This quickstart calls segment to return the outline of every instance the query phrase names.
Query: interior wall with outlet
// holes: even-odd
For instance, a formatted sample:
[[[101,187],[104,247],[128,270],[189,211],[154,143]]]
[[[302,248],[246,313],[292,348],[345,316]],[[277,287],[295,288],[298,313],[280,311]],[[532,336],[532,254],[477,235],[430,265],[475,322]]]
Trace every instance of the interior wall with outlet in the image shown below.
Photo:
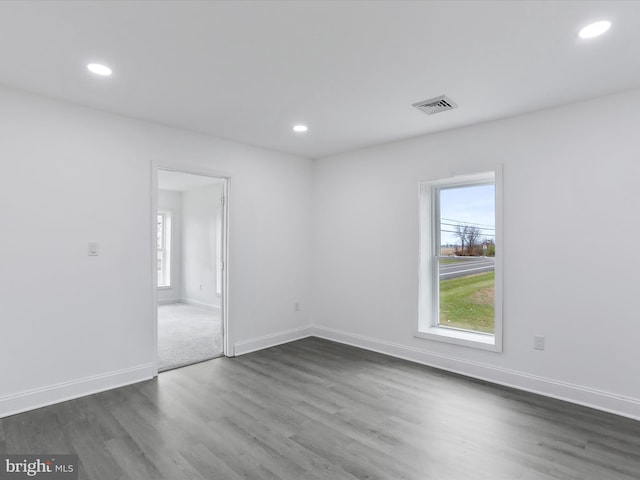
[[[153,372],[152,240],[153,236],[151,163],[229,176],[229,337],[233,346],[263,338],[266,345],[282,332],[303,331],[313,321],[315,333],[497,381],[535,390],[544,381],[550,390],[571,384],[583,393],[640,405],[640,385],[634,382],[640,329],[635,299],[639,260],[625,249],[625,240],[640,235],[636,209],[640,201],[637,180],[640,176],[640,92],[636,91],[311,161],[301,158],[123,117],[0,87],[0,156],[4,165],[0,181],[0,288],[4,343],[1,350],[0,416],[149,377]],[[499,354],[414,338],[417,323],[418,181],[483,170],[499,163],[504,164],[504,336],[504,352]],[[534,335],[545,335],[545,350],[534,350]],[[98,243],[98,256],[87,256],[88,242]],[[310,297],[311,261],[313,302]]]
[[[310,269],[311,160],[107,113],[0,87],[0,157],[3,163],[0,178],[0,317],[2,321],[0,416],[153,376],[154,339],[153,334],[153,256],[152,243],[155,220],[152,210],[152,160],[160,166],[177,166],[186,170],[214,172],[230,178],[229,207],[229,339],[232,344],[308,325],[305,311],[294,313],[290,301],[279,301],[293,297],[308,304]],[[87,245],[94,240],[99,246],[99,256],[87,256]]]
[[[183,302],[207,308],[219,309],[221,305],[221,298],[216,291],[216,267],[217,212],[220,205],[223,192],[223,187],[222,183],[183,192],[182,212],[183,224],[182,238],[183,238],[182,262],[184,287],[183,288]]]
[[[636,302],[640,259],[630,250],[628,240],[639,237],[640,173],[640,91],[635,91],[319,159],[314,162],[314,210],[313,319],[318,334],[499,382],[640,416],[640,383],[631,381],[640,360],[640,321]],[[416,338],[418,311],[418,185],[420,181],[486,171],[498,163],[504,166],[504,353],[497,353]],[[534,335],[545,336],[545,350],[534,349]],[[424,122],[438,122],[438,116],[428,117],[415,113]]]
[[[163,304],[176,303],[181,302],[183,294],[182,265],[182,192],[158,189],[158,211],[166,211],[170,212],[171,218],[171,243],[170,266],[170,286],[158,288],[158,303]]]

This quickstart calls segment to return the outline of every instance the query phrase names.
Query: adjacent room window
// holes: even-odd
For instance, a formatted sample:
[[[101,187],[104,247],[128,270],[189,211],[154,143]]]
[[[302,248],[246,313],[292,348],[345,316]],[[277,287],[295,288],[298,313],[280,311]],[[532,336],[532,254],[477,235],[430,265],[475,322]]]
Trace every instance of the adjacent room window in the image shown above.
[[[159,211],[157,217],[157,255],[158,269],[157,273],[158,283],[158,287],[170,287],[171,285],[170,265],[171,257],[171,216],[169,212],[163,211]]]
[[[222,293],[223,265],[222,253],[223,249],[223,233],[222,229],[223,225],[223,207],[219,206],[216,210],[216,240],[215,249],[216,293],[220,297]]]
[[[501,179],[500,170],[484,173],[420,183],[420,193],[421,252],[420,259],[420,312],[418,336],[441,341],[497,351],[501,351],[502,346],[501,271]]]

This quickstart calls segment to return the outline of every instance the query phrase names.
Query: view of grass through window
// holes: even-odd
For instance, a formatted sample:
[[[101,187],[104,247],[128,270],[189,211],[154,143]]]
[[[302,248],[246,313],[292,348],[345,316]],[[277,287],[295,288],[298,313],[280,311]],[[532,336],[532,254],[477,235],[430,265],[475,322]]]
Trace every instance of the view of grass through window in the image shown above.
[[[495,287],[495,184],[484,184],[460,187],[444,188],[439,191],[440,221],[440,248],[437,256],[439,279],[439,326],[455,328],[490,334],[494,333],[495,309],[494,297]]]

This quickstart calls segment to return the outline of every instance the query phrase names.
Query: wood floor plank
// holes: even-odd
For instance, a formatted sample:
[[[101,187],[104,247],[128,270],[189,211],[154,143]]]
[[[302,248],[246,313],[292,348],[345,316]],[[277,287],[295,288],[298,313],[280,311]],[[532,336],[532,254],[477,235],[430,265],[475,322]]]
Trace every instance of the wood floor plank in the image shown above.
[[[318,338],[309,338],[235,358],[221,358],[161,374],[157,379],[55,405],[0,420],[0,453],[78,453],[81,480],[300,480],[374,480],[640,480],[640,422],[446,372]]]

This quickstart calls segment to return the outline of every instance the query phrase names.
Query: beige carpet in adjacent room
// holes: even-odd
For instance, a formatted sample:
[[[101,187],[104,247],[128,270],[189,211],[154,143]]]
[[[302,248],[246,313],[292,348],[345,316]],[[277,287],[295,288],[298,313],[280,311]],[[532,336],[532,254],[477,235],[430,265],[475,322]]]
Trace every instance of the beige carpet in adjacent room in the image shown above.
[[[159,371],[167,370],[213,358],[222,354],[223,350],[222,344],[221,315],[217,312],[181,303],[161,305],[158,308],[158,357]]]

